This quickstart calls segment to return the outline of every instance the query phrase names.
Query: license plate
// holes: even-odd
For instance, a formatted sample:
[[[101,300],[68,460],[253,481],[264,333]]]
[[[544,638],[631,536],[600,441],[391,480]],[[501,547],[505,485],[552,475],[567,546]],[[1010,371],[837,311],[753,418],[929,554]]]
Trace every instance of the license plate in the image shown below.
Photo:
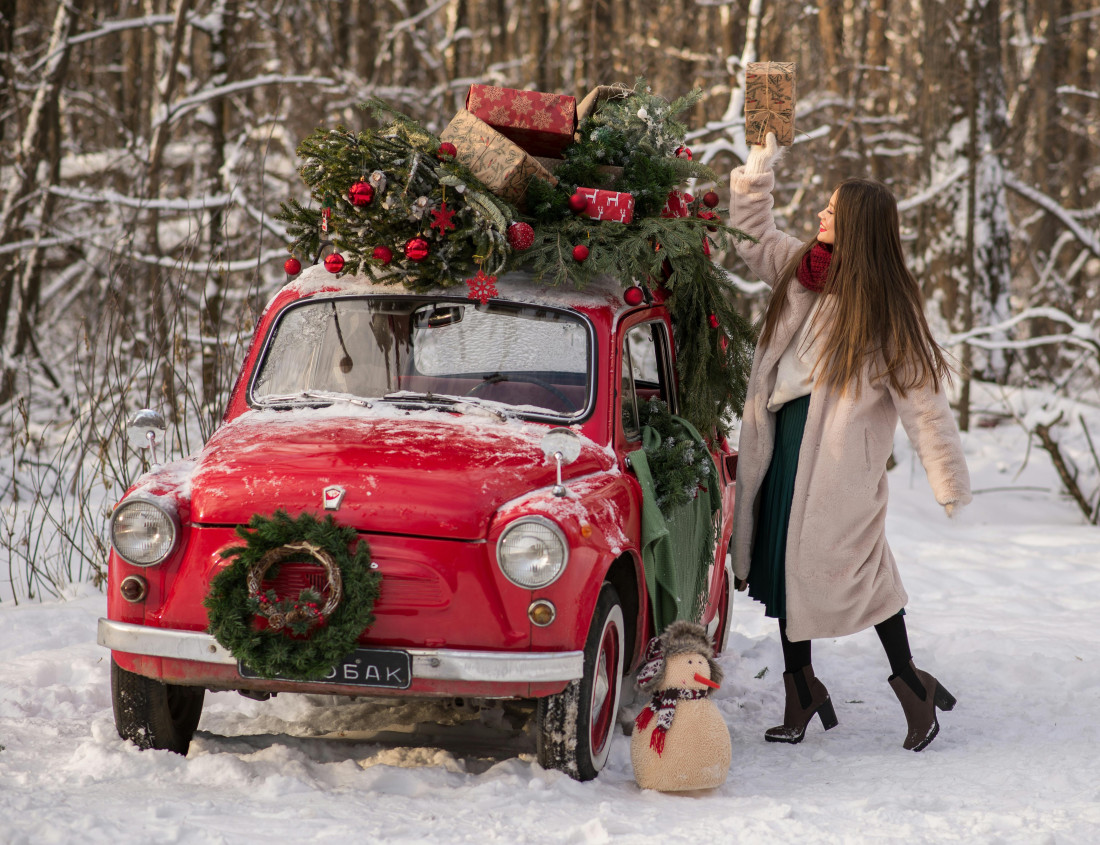
[[[351,686],[378,687],[405,689],[411,685],[411,658],[407,652],[399,650],[359,648],[354,651],[334,666],[326,676],[307,682]],[[258,679],[263,677],[238,660],[238,671],[242,677]],[[283,680],[298,680],[276,676]]]

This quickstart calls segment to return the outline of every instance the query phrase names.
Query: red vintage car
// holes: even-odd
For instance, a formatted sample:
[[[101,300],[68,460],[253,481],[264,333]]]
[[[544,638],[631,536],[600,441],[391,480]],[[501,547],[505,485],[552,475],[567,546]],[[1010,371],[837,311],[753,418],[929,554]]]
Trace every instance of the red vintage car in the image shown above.
[[[416,293],[313,267],[282,289],[264,311],[220,426],[196,456],[157,467],[139,479],[116,506],[111,519],[107,618],[99,620],[98,642],[112,651],[112,689],[118,734],[144,747],[186,752],[200,717],[205,690],[236,690],[253,699],[285,692],[372,696],[532,700],[539,762],[582,780],[595,778],[608,757],[624,677],[636,667],[654,628],[641,548],[642,489],[630,468],[630,454],[641,447],[639,403],[655,395],[677,409],[673,330],[661,292],[625,287],[610,277],[582,292],[535,286],[523,272],[500,277],[496,296],[484,302],[467,298],[464,288]],[[372,565],[382,575],[374,622],[361,634],[357,650],[319,682],[256,677],[212,636],[203,602],[213,579],[228,563],[218,552],[240,543],[235,528],[276,509],[332,515],[369,542]],[[701,615],[720,650],[726,635],[732,576],[726,553],[731,535],[736,457],[721,438],[710,438],[721,491],[720,525]],[[317,570],[306,563],[285,563],[268,586],[284,591]]]

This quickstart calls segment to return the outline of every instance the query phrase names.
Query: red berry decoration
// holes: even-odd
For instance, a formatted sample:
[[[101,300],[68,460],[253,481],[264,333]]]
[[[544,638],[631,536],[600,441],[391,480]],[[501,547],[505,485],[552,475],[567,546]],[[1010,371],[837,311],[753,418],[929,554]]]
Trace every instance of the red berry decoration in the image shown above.
[[[324,265],[327,270],[335,275],[343,269],[345,262],[343,256],[338,253],[333,253],[324,258]]]
[[[719,320],[715,314],[711,314],[709,317],[709,321],[710,325],[713,329],[717,329],[719,326]]]
[[[301,270],[301,263],[296,257],[289,257],[284,264],[284,269],[287,274],[291,276],[297,275]]]
[[[437,158],[444,160],[454,159],[457,155],[457,148],[453,143],[447,142],[440,143],[437,153]]]
[[[349,189],[349,199],[352,204],[357,207],[367,206],[373,200],[374,192],[374,187],[367,182],[361,181],[356,181]]]
[[[703,203],[709,208],[713,208],[717,206],[720,200],[718,194],[713,191],[708,191],[703,197]]]
[[[570,209],[575,213],[581,213],[587,208],[589,201],[587,197],[579,191],[571,196],[568,201]]]
[[[393,255],[392,250],[385,246],[378,246],[373,249],[372,258],[379,261],[380,261],[384,264],[388,264],[392,261]]]
[[[529,224],[524,222],[517,222],[512,224],[508,227],[507,234],[508,241],[511,247],[517,251],[524,251],[528,249],[533,245],[534,235],[533,227]]]
[[[423,238],[418,236],[407,241],[404,247],[404,254],[409,260],[418,262],[423,260],[429,255],[429,243]]]
[[[689,160],[689,161],[693,159],[692,151],[687,146],[681,146],[676,149],[675,154],[678,158]]]
[[[588,247],[582,244],[574,247],[572,254],[575,261],[580,262],[584,262],[589,257],[590,251]]]

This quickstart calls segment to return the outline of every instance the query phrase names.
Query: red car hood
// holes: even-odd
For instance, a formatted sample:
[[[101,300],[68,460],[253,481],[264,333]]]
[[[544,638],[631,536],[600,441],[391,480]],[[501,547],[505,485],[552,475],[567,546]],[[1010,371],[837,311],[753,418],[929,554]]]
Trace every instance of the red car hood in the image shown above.
[[[268,515],[281,507],[293,515],[305,510],[322,514],[324,488],[337,484],[346,491],[339,510],[331,511],[338,520],[362,531],[464,539],[484,538],[492,514],[503,504],[523,494],[555,483],[555,469],[544,457],[539,444],[549,426],[433,412],[417,412],[376,417],[369,413],[338,415],[332,409],[249,412],[219,429],[205,446],[191,480],[191,519],[198,524],[245,524],[253,514]],[[565,479],[612,468],[612,455],[585,438],[579,458],[563,470]]]

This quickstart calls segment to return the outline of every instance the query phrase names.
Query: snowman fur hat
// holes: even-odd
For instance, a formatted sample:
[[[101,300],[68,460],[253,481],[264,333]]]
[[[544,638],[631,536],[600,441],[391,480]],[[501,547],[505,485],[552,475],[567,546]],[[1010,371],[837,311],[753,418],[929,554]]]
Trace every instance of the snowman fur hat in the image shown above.
[[[705,657],[709,665],[711,679],[716,683],[721,683],[724,673],[714,658],[713,644],[704,626],[698,623],[682,620],[677,620],[669,624],[661,635],[650,640],[647,646],[642,665],[637,672],[636,681],[637,687],[644,692],[655,692],[661,690],[665,681],[667,659],[680,654],[699,654]]]

